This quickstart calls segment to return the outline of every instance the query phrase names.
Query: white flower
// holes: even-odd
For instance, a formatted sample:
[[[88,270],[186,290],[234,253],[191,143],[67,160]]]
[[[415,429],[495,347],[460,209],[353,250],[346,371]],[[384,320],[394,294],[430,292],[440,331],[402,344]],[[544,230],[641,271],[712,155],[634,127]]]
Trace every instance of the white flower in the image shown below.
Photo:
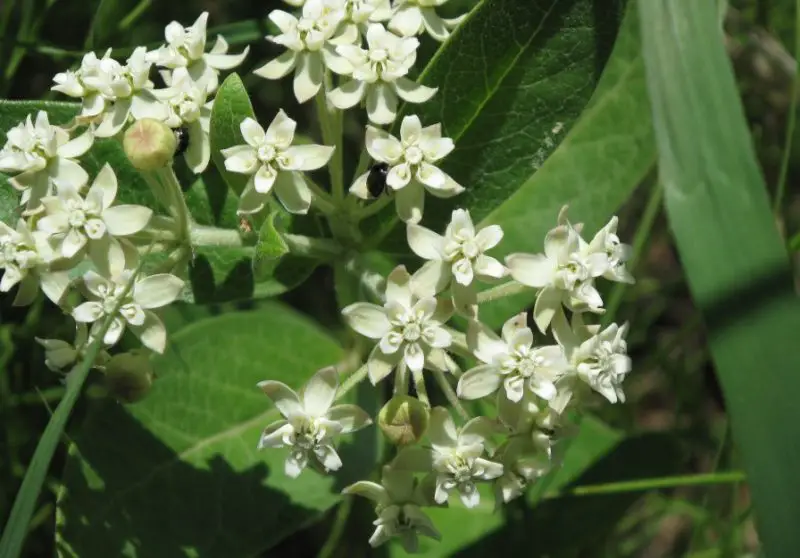
[[[30,115],[22,122],[8,131],[6,143],[0,152],[0,172],[11,173],[22,173],[8,180],[15,188],[22,191],[21,204],[27,206],[26,214],[40,210],[40,199],[52,192],[52,186],[70,186],[74,188],[81,188],[88,182],[88,173],[74,160],[86,153],[93,145],[93,136],[90,130],[71,140],[67,131],[59,127],[50,125],[46,111],[39,111],[36,116],[35,124]]]
[[[389,165],[386,181],[387,186],[397,194],[396,206],[398,214],[404,222],[417,223],[421,220],[424,209],[424,198],[425,190],[438,198],[449,198],[463,192],[464,188],[435,165],[455,148],[452,139],[441,137],[441,124],[436,124],[422,128],[419,117],[411,115],[404,118],[401,125],[399,140],[386,132],[368,125],[365,137],[365,146],[371,157],[375,160]],[[350,192],[363,199],[371,198],[367,187],[368,172],[358,177],[350,188]]]
[[[390,124],[394,121],[397,112],[398,96],[408,103],[421,103],[430,99],[438,89],[420,85],[405,77],[416,60],[416,51],[420,42],[415,38],[405,38],[399,37],[388,31],[379,23],[369,24],[366,35],[368,48],[364,49],[354,44],[336,46],[336,52],[346,60],[352,69],[348,71],[341,71],[336,67],[330,67],[333,71],[351,76],[351,80],[345,82],[339,87],[328,93],[328,98],[333,105],[340,109],[347,109],[353,107],[366,97],[366,104],[369,120],[380,125]]]
[[[132,279],[134,271],[127,269],[108,278],[91,271],[87,272],[83,278],[90,300],[79,305],[71,312],[75,321],[83,323],[93,323],[90,333],[93,337],[98,334],[105,317],[116,311],[110,326],[103,337],[103,342],[110,346],[117,342],[128,325],[146,347],[158,353],[163,353],[166,345],[166,332],[164,324],[152,310],[172,303],[177,297],[185,282],[172,274],[159,274],[137,279],[131,289],[123,296],[128,284]]]
[[[52,237],[62,258],[71,258],[88,248],[89,256],[100,269],[107,270],[112,259],[122,259],[122,249],[115,237],[132,235],[140,231],[148,224],[153,212],[150,208],[136,205],[121,205],[113,206],[117,193],[117,179],[112,168],[107,162],[97,175],[84,199],[75,188],[66,187],[58,188],[57,195],[41,198],[46,214],[37,221],[37,227]],[[111,251],[116,251],[118,255],[112,255]]]
[[[398,470],[426,472],[433,470],[436,476],[434,499],[439,505],[447,502],[450,492],[456,489],[465,507],[472,508],[479,504],[481,498],[475,482],[492,480],[503,475],[503,465],[484,458],[486,439],[497,430],[491,421],[482,416],[470,420],[460,429],[456,428],[449,411],[442,407],[436,407],[431,410],[430,423],[427,433],[431,443],[430,447],[413,446],[406,448],[399,453],[392,466]]]
[[[202,173],[206,168],[210,159],[210,140],[209,136],[211,109],[214,101],[207,101],[207,90],[193,81],[186,68],[181,67],[174,70],[171,77],[171,84],[168,88],[156,91],[157,96],[168,104],[169,113],[164,122],[171,128],[185,127],[189,136],[187,148],[184,153],[184,157],[190,169],[196,174]]]
[[[420,296],[412,290],[411,277],[403,265],[395,268],[387,278],[385,306],[361,302],[354,303],[343,309],[342,313],[349,326],[362,335],[380,341],[371,352],[368,361],[368,371],[371,382],[375,384],[388,375],[402,359],[411,371],[420,372],[426,364],[426,359],[442,360],[435,353],[451,345],[452,337],[441,325],[448,320],[452,311],[449,305],[439,304],[434,296]]]
[[[413,553],[418,550],[418,534],[438,540],[442,537],[431,521],[420,508],[428,503],[421,486],[412,474],[406,471],[396,471],[384,466],[381,484],[368,481],[359,481],[345,488],[342,493],[363,496],[375,502],[378,519],[373,523],[377,527],[368,542],[373,547],[377,547],[397,536],[406,552]]]
[[[147,58],[158,66],[173,69],[184,67],[188,70],[189,76],[209,93],[213,92],[218,88],[220,70],[230,70],[241,64],[249,52],[249,47],[246,47],[242,53],[237,55],[227,54],[228,45],[222,36],[218,36],[215,43],[210,52],[205,53],[206,41],[206,31],[208,12],[203,12],[190,27],[183,27],[178,21],[173,21],[165,27],[165,37],[167,44],[154,51],[148,53]]]
[[[82,107],[79,117],[80,121],[96,123],[94,134],[98,137],[112,137],[121,131],[131,116],[136,119],[151,118],[162,120],[167,117],[167,107],[155,97],[152,90],[153,85],[149,78],[151,63],[146,60],[146,47],[137,47],[123,65],[110,57],[110,48],[101,60],[93,53],[89,53],[84,56],[81,66],[76,72],[58,73],[53,80],[57,83],[52,89],[73,97],[82,98]]]
[[[25,221],[20,219],[15,230],[0,221],[0,269],[4,270],[0,286],[0,292],[7,292],[16,285],[20,285],[13,305],[22,306],[30,304],[35,297],[40,287],[47,297],[58,305],[70,283],[68,272],[49,268],[55,257],[45,232],[31,231]]]
[[[287,210],[292,213],[303,214],[307,213],[311,204],[312,194],[300,172],[319,169],[327,163],[335,148],[321,145],[292,145],[297,122],[287,116],[281,109],[265,131],[254,119],[248,117],[240,123],[240,129],[246,144],[223,149],[222,153],[225,158],[225,166],[227,171],[252,175],[240,198],[239,214],[250,214],[260,211],[267,202],[274,186],[275,194]]]
[[[594,278],[603,274],[608,269],[608,259],[605,252],[589,252],[588,246],[576,230],[565,218],[565,212],[563,209],[559,217],[559,225],[547,233],[544,244],[544,254],[530,254],[518,253],[507,256],[505,262],[515,280],[524,285],[541,289],[537,295],[533,314],[535,322],[540,331],[545,332],[556,313],[563,313],[562,304],[574,312],[590,311],[598,313],[602,312],[603,300],[593,284]]]
[[[563,346],[570,370],[566,377],[558,383],[558,389],[565,394],[557,400],[556,410],[562,411],[576,390],[574,379],[579,379],[613,403],[626,401],[622,386],[623,381],[632,368],[631,360],[627,353],[627,344],[625,339],[628,329],[628,323],[622,325],[612,324],[602,330],[597,325],[589,326],[584,324],[580,314],[574,314],[571,327],[564,316],[559,316],[553,322],[553,332],[559,343]]]
[[[478,359],[484,363],[468,371],[460,378],[457,390],[459,397],[467,399],[476,399],[492,394],[503,384],[508,399],[518,403],[527,391],[548,401],[554,398],[557,393],[555,382],[566,370],[566,363],[562,349],[559,345],[533,347],[533,332],[526,325],[526,313],[521,313],[508,320],[502,327],[502,340],[485,326],[477,322],[470,322],[467,338],[470,348]]]
[[[309,463],[309,457],[313,457],[326,472],[338,470],[343,464],[333,445],[334,438],[363,428],[372,422],[367,413],[357,406],[348,404],[332,406],[338,387],[338,373],[334,367],[326,367],[317,372],[308,382],[300,395],[283,383],[275,381],[263,381],[257,385],[274,403],[284,418],[267,426],[260,439],[257,449],[289,447],[289,454],[285,461],[285,474],[296,479]]]
[[[397,0],[395,4],[393,14],[388,28],[403,36],[411,36],[418,35],[426,31],[431,37],[440,42],[446,40],[452,30],[464,19],[465,15],[454,19],[444,19],[438,16],[434,8],[445,4],[448,0]]]
[[[614,215],[609,223],[600,230],[584,249],[589,254],[606,254],[605,270],[601,276],[607,279],[618,282],[631,283],[635,282],[633,278],[625,267],[625,262],[630,258],[631,252],[631,247],[620,242],[617,232],[618,218]]]
[[[359,34],[362,28],[366,31],[366,26],[371,23],[379,23],[389,20],[392,14],[391,5],[389,0],[346,0],[345,5],[346,21],[348,25],[356,25]],[[348,35],[353,32],[347,32]]]
[[[86,324],[82,323],[76,323],[76,328],[75,341],[71,344],[65,341],[58,339],[48,339],[36,338],[36,340],[45,350],[45,365],[51,370],[56,372],[61,371],[76,364],[79,359],[85,356],[86,350],[91,342]],[[101,366],[111,357],[106,350],[100,350],[95,359],[95,366]]]
[[[352,69],[346,61],[337,55],[333,45],[353,43],[358,38],[356,29],[345,29],[346,34],[336,35],[345,16],[344,2],[339,0],[307,0],[302,8],[302,14],[299,19],[290,13],[280,10],[273,10],[268,17],[280,30],[282,34],[267,37],[268,39],[287,48],[286,52],[255,71],[255,75],[273,80],[279,79],[294,70],[293,90],[299,103],[303,103],[314,97],[321,88],[325,67],[337,73],[347,73]]]
[[[493,257],[485,255],[486,251],[496,246],[503,237],[503,230],[497,225],[491,225],[476,232],[468,211],[461,209],[457,209],[453,211],[451,220],[442,236],[424,227],[411,223],[407,227],[407,238],[410,248],[420,257],[429,260],[414,275],[414,281],[438,293],[450,285],[455,307],[462,311],[476,303],[474,284],[475,277],[485,281],[504,277],[507,271],[503,265]]]

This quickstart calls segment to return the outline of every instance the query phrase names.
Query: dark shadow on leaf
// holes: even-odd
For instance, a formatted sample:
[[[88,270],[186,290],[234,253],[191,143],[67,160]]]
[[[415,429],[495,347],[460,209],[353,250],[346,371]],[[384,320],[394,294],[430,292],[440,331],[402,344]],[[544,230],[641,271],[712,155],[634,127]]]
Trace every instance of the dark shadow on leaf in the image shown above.
[[[624,0],[593,0],[593,18],[595,42],[595,79],[599,80],[613,49],[621,23],[624,10]]]

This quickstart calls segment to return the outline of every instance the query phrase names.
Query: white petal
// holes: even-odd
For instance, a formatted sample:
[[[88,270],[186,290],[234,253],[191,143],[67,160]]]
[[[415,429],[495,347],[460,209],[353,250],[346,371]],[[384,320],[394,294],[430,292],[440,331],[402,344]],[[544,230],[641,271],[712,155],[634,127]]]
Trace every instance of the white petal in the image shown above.
[[[377,161],[385,162],[391,165],[395,165],[399,163],[403,155],[403,147],[400,141],[382,129],[367,124],[365,136],[365,146],[370,156]]]
[[[285,149],[289,147],[294,139],[297,123],[292,119],[281,109],[280,109],[268,127],[264,136],[266,143],[276,146],[279,149]]]
[[[63,297],[69,287],[70,283],[69,272],[59,272],[39,273],[39,279],[40,287],[46,297],[56,304],[60,304]]]
[[[91,147],[94,141],[94,137],[90,127],[84,133],[62,145],[58,149],[58,153],[59,157],[72,158],[72,159],[77,158],[85,154]]]
[[[452,417],[447,409],[443,407],[434,407],[430,413],[428,436],[434,448],[454,448],[457,446],[458,434],[454,423]]]
[[[386,489],[382,486],[376,483],[368,481],[359,481],[341,490],[343,494],[363,496],[377,503],[383,501],[386,497]]]
[[[255,70],[253,73],[259,76],[267,79],[276,80],[282,78],[290,73],[295,68],[297,55],[294,51],[288,50],[276,58],[272,60],[263,66]]]
[[[379,82],[370,86],[367,95],[367,107],[368,117],[371,122],[382,125],[390,124],[394,121],[397,111],[397,95],[394,90],[390,85]]]
[[[94,181],[87,195],[87,199],[98,199],[101,209],[106,209],[112,205],[116,197],[118,188],[118,182],[115,173],[110,165],[107,162],[100,171]]]
[[[250,117],[246,117],[240,124],[240,131],[245,142],[252,148],[257,149],[265,142],[266,135],[264,130],[256,120]]]
[[[342,310],[342,314],[345,320],[352,329],[365,336],[374,339],[380,339],[390,330],[390,324],[383,308],[377,305],[361,302],[349,305]]]
[[[423,369],[425,361],[425,356],[421,346],[417,343],[409,343],[405,345],[403,357],[406,364],[412,372],[419,372]]]
[[[189,144],[184,156],[187,164],[193,173],[198,174],[202,173],[207,167],[210,160],[210,142],[208,134],[203,130],[201,121],[197,120],[188,124]]]
[[[348,109],[358,104],[362,99],[366,90],[366,83],[356,80],[350,80],[328,93],[327,97],[331,104],[342,110]]]
[[[527,286],[540,288],[550,284],[553,280],[555,275],[555,266],[553,261],[543,254],[532,254],[516,253],[506,257],[505,261],[511,275],[515,280]]]
[[[247,46],[242,53],[237,55],[231,54],[215,53],[211,52],[204,54],[204,59],[208,65],[217,70],[227,70],[232,69],[240,65],[244,60],[249,52],[249,46]]]
[[[313,145],[300,145],[290,147],[283,152],[284,156],[288,158],[290,162],[288,168],[289,170],[304,171],[309,171],[318,169],[326,165],[330,159],[334,150],[333,146]]]
[[[419,295],[434,295],[446,289],[449,284],[452,277],[450,269],[450,264],[441,260],[430,260],[423,265],[420,269],[416,271],[412,277],[412,290]]]
[[[94,301],[87,301],[74,308],[72,312],[72,315],[76,322],[88,323],[95,322],[104,316],[104,311],[101,303]]]
[[[424,259],[433,260],[439,260],[443,259],[444,238],[440,235],[424,227],[414,224],[407,225],[407,239],[409,246],[415,254]]]
[[[545,332],[557,311],[561,310],[561,300],[562,296],[560,291],[554,288],[548,287],[540,291],[537,296],[533,312],[533,317],[538,329],[543,333]]]
[[[412,305],[411,299],[412,295],[411,281],[411,277],[404,265],[401,265],[394,268],[392,272],[388,275],[386,283],[386,298],[387,302],[391,302],[399,304],[403,309],[410,309]]]
[[[335,397],[338,386],[338,374],[335,367],[327,367],[320,370],[313,376],[308,381],[302,393],[302,399],[304,408],[307,415],[318,418],[325,416],[332,404]]]
[[[306,214],[311,206],[312,194],[303,177],[299,172],[290,172],[279,172],[275,182],[275,194],[280,202],[289,213],[298,214]]]
[[[143,206],[133,205],[121,205],[114,206],[104,211],[102,217],[109,233],[115,236],[126,236],[140,231],[146,226],[153,214],[151,209]]]
[[[315,449],[315,455],[326,471],[334,471],[339,470],[342,466],[342,462],[332,445],[325,445]]]
[[[323,76],[323,66],[321,55],[315,51],[314,53],[307,52],[298,54],[297,66],[295,72],[293,83],[293,88],[295,96],[299,103],[304,103],[314,97],[319,91],[321,87]]]
[[[349,189],[349,193],[361,199],[368,200],[372,197],[367,186],[367,179],[371,171],[367,171],[358,177],[350,187]]]
[[[400,351],[391,355],[387,355],[381,352],[379,346],[376,345],[371,352],[368,361],[368,375],[372,384],[375,385],[393,371],[400,358]]]
[[[472,350],[476,357],[485,363],[489,364],[493,363],[496,359],[507,355],[507,350],[506,343],[499,339],[485,324],[475,321],[470,321],[467,332],[467,341],[468,347]]]
[[[302,459],[297,459],[294,452],[290,452],[285,461],[284,466],[284,471],[287,476],[291,478],[297,478],[305,468],[307,464],[307,457],[304,456]]]
[[[499,387],[502,381],[502,377],[497,367],[493,365],[488,364],[478,366],[464,373],[459,380],[457,391],[459,397],[470,400],[485,397],[495,392]]]
[[[346,404],[331,407],[327,414],[328,419],[337,423],[341,426],[341,433],[344,434],[356,431],[369,425],[372,423],[370,416],[362,409],[356,405]]]
[[[142,308],[147,309],[159,308],[167,305],[171,303],[176,299],[184,285],[184,281],[173,275],[164,273],[149,276],[137,282],[133,290],[133,298]]]
[[[449,138],[433,137],[427,137],[423,136],[420,141],[419,145],[426,159],[430,162],[436,162],[448,155],[455,147],[453,140]]]
[[[241,215],[247,215],[260,212],[264,207],[269,199],[269,196],[256,191],[254,185],[254,180],[251,178],[241,195],[237,209],[237,213]]]
[[[414,183],[410,183],[409,185],[397,191],[396,198],[396,207],[398,215],[405,223],[418,223],[422,218],[424,207],[424,189],[421,185]]]
[[[452,343],[452,337],[450,333],[441,327],[432,327],[434,328],[429,328],[424,331],[424,337],[429,346],[435,348],[448,348]]]
[[[389,23],[388,28],[402,36],[414,36],[420,33],[423,28],[422,13],[418,6],[411,4],[405,4],[400,6],[393,16]]]
[[[71,258],[77,254],[86,245],[87,239],[82,232],[80,232],[76,229],[71,229],[64,238],[61,247],[61,251],[64,258]]]
[[[419,104],[430,100],[437,91],[437,88],[433,88],[418,84],[405,77],[399,77],[393,84],[395,93],[406,102]]]
[[[421,11],[423,20],[423,24],[425,29],[431,37],[440,42],[445,41],[450,34],[445,20],[438,16],[433,8],[422,8]]]
[[[294,429],[286,420],[281,420],[272,423],[265,428],[259,440],[257,448],[260,450],[266,448],[280,448],[284,446],[283,440],[285,436],[290,435]]]
[[[477,274],[481,276],[493,278],[500,278],[505,277],[507,273],[507,269],[497,260],[495,258],[484,255],[480,255],[474,262],[474,269]]]
[[[254,187],[257,192],[262,194],[266,194],[270,193],[278,176],[277,171],[267,164],[262,164],[255,173],[253,180]]]
[[[254,174],[260,163],[257,157],[256,151],[249,145],[239,145],[221,150],[222,155],[225,157],[224,165],[226,170],[236,173],[245,174]]]
[[[53,159],[48,167],[48,173],[57,187],[68,186],[78,189],[82,188],[88,181],[89,175],[79,164],[72,160],[60,157]]]
[[[402,163],[391,167],[386,177],[386,184],[393,190],[397,191],[407,186],[411,180],[412,177],[409,163],[404,162]],[[376,140],[373,144],[379,144],[381,140]]]
[[[280,381],[261,381],[257,385],[273,402],[284,417],[289,418],[304,415],[304,409],[296,392]]]
[[[503,237],[503,229],[498,225],[491,225],[479,230],[475,238],[476,242],[482,251],[490,250],[499,244]]]

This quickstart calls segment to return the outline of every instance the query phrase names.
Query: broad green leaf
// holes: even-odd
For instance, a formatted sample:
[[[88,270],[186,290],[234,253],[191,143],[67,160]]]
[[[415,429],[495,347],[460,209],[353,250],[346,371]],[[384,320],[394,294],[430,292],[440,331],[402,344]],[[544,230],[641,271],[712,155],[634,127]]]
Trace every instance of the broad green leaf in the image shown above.
[[[58,543],[63,556],[139,556],[151,558],[182,556],[252,556],[264,552],[338,502],[343,485],[368,474],[375,464],[374,454],[361,453],[360,435],[372,436],[369,428],[355,436],[356,444],[342,448],[344,467],[336,476],[322,476],[309,470],[293,481],[283,473],[284,450],[257,452],[256,447],[262,429],[280,416],[267,398],[255,385],[264,378],[282,381],[297,389],[319,368],[339,361],[342,353],[336,342],[296,312],[277,304],[267,304],[256,311],[232,313],[195,322],[173,335],[167,353],[153,362],[159,376],[150,395],[140,403],[125,407],[111,401],[93,402],[85,423],[75,431],[74,446],[67,463],[58,502]],[[375,448],[367,441],[369,452]]]
[[[212,156],[214,162],[228,186],[238,195],[242,193],[249,178],[248,176],[227,171],[224,165],[224,158],[220,152],[224,148],[245,144],[240,129],[240,124],[246,117],[256,118],[247,92],[238,74],[232,73],[224,80],[216,94],[212,110],[210,133]]]
[[[260,230],[253,260],[253,270],[255,277],[271,276],[280,259],[289,253],[289,248],[282,235],[291,224],[291,215],[274,208],[266,218]]]
[[[515,0],[483,0],[472,11],[467,19],[436,54],[420,76],[419,82],[439,89],[436,95],[423,105],[406,105],[408,114],[418,114],[425,125],[441,122],[443,135],[455,140],[456,148],[443,162],[442,168],[466,188],[466,192],[454,199],[441,201],[427,196],[424,217],[425,226],[442,231],[456,205],[468,209],[477,222],[516,191],[538,169],[566,135],[590,99],[619,22],[619,2],[609,2],[607,9],[597,12],[591,0],[533,0],[522,2]],[[404,231],[395,231],[395,237],[404,251]]]
[[[228,228],[238,228],[239,220],[236,213],[238,199],[235,195],[227,186],[215,166],[210,165],[203,174],[195,179],[184,193],[187,205],[190,209],[194,221],[200,224]]]
[[[772,217],[765,186],[753,148],[730,63],[727,57],[714,3],[689,0],[646,0],[639,3],[645,61],[667,213],[693,298],[705,320],[712,354],[732,421],[733,434],[750,482],[762,542],[766,556],[792,556],[800,546],[797,519],[800,515],[800,479],[800,446],[793,442],[800,434],[795,410],[800,392],[800,346],[796,341],[800,325],[800,303],[795,292],[787,254]]]

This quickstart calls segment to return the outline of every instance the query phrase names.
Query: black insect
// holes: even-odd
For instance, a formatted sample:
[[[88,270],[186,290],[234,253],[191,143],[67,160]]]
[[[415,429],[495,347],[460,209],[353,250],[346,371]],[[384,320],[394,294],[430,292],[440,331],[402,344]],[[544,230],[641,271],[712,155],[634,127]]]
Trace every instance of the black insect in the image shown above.
[[[388,163],[381,162],[373,165],[370,169],[366,181],[368,191],[373,198],[376,198],[382,195],[386,190],[386,180],[389,168]]]
[[[187,127],[181,127],[174,130],[176,141],[177,139],[177,145],[175,153],[176,156],[184,153],[187,149],[189,145],[189,131]]]

